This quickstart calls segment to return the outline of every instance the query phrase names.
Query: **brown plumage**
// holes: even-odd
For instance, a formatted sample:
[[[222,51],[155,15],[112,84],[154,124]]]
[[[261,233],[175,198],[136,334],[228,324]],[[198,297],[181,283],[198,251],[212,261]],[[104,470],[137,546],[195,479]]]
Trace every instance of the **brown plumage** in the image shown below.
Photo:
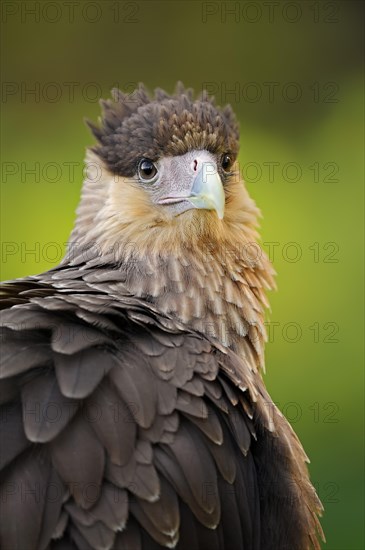
[[[238,550],[319,550],[321,505],[308,477],[305,454],[296,435],[268,396],[260,373],[264,360],[266,290],[274,287],[272,266],[257,244],[257,210],[237,173],[238,127],[230,107],[221,110],[205,95],[194,101],[191,92],[179,85],[173,97],[158,89],[152,100],[141,86],[131,97],[115,91],[115,102],[105,101],[101,128],[92,126],[99,143],[87,154],[88,170],[77,218],[66,257],[57,268],[40,275],[3,284],[1,383],[1,508],[0,547],[5,550],[121,549]]]

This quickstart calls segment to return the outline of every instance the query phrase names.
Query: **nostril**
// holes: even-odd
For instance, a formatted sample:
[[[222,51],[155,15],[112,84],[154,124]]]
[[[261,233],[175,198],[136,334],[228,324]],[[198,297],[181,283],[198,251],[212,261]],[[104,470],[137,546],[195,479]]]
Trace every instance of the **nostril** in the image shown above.
[[[193,171],[196,172],[197,170],[198,161],[196,160],[194,160],[193,163]]]

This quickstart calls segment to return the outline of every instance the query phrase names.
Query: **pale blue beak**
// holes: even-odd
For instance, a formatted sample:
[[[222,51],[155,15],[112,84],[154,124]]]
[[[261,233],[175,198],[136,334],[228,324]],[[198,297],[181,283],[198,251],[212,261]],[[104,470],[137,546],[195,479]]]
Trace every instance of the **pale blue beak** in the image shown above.
[[[216,210],[219,219],[223,219],[224,215],[225,201],[225,195],[222,183],[220,177],[214,164],[209,162],[205,162],[196,176],[193,182],[193,186],[188,200],[195,208],[199,209]]]

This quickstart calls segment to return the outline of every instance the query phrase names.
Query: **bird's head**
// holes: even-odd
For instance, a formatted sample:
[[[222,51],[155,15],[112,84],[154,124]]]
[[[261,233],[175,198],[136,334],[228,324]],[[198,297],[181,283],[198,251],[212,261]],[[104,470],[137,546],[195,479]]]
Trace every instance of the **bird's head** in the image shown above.
[[[265,333],[263,309],[268,305],[264,291],[273,286],[272,269],[267,258],[258,245],[256,231],[258,211],[239,174],[237,159],[239,144],[238,124],[230,107],[220,108],[204,92],[195,100],[191,91],[179,86],[172,96],[158,89],[151,98],[142,85],[129,96],[115,90],[113,100],[102,101],[103,113],[99,125],[89,124],[98,143],[88,151],[86,162],[87,172],[75,226],[64,263],[83,267],[77,274],[101,290],[132,294],[152,301],[160,312],[176,317],[196,330],[213,336],[234,349],[241,345],[247,357],[252,357],[251,342],[262,364]]]
[[[230,106],[220,109],[204,91],[195,101],[192,91],[178,84],[175,94],[171,96],[158,88],[150,98],[141,84],[132,94],[124,94],[118,90],[113,90],[113,100],[102,101],[103,113],[99,126],[88,123],[98,143],[88,153],[86,179],[73,239],[96,244],[103,251],[134,244],[139,251],[149,251],[156,246],[161,250],[201,246],[204,239],[213,242],[226,240],[230,231],[240,226],[241,237],[255,225],[257,210],[247,193],[237,171],[236,161],[239,147],[239,134],[237,122]]]

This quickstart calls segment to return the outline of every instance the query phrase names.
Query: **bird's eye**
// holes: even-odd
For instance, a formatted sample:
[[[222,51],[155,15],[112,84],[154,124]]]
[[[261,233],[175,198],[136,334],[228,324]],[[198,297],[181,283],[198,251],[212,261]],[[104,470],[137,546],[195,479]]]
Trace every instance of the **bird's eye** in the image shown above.
[[[141,179],[145,181],[149,181],[153,179],[156,175],[157,173],[157,169],[155,165],[151,160],[147,159],[142,159],[139,164],[138,169],[138,174],[140,178]]]
[[[230,155],[228,154],[224,154],[222,158],[221,165],[224,171],[229,171],[232,165],[232,159]]]

